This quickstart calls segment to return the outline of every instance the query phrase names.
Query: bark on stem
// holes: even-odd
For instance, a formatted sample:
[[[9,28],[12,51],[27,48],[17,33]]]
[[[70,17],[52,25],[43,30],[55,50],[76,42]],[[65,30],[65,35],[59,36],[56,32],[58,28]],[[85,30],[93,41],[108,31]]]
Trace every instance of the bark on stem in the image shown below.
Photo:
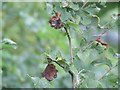
[[[72,47],[71,38],[69,33],[66,27],[63,28],[65,29],[69,42],[70,54],[72,62],[73,63],[74,63],[73,58]]]
[[[66,27],[63,28],[65,29],[69,42],[70,54],[73,65],[74,64],[74,60],[72,50],[72,44],[70,35]],[[74,77],[75,79],[74,75],[75,76],[73,72],[70,70],[68,71],[71,76],[72,80],[72,86],[73,90],[75,90]]]
[[[74,88],[74,90],[75,90],[74,77],[74,73],[70,70],[67,72],[71,75],[72,81],[72,88]],[[51,59],[51,60],[57,64],[64,69],[64,66],[63,66],[56,61]]]

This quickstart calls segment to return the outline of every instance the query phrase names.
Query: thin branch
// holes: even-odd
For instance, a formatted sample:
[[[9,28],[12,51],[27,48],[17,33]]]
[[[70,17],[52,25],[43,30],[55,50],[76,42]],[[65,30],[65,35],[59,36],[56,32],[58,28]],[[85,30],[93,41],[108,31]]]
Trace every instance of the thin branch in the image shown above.
[[[72,88],[76,88],[75,87],[74,80],[74,73],[70,70],[67,72],[71,75],[72,81]],[[56,63],[61,67],[64,69],[65,68],[56,61],[53,61]],[[74,89],[74,90],[75,90],[76,89]]]
[[[92,45],[94,41],[101,38],[101,37],[109,31],[111,30],[107,30],[105,31],[99,35],[98,36],[95,40],[91,41],[88,43],[88,45],[81,51],[83,52],[91,46],[89,45]]]
[[[74,59],[73,61],[74,57],[73,59],[72,47],[71,38],[68,31],[66,27],[63,28],[65,29],[69,42],[70,52],[71,60],[72,58],[72,63],[74,63]]]
[[[72,47],[71,38],[69,33],[66,27],[63,28],[65,29],[69,42],[70,54],[72,61],[72,63],[74,63],[73,52],[72,51]],[[74,80],[75,76],[73,72],[70,70],[67,72],[71,75],[72,81],[72,88],[75,90],[75,86],[76,87],[74,83],[75,83]]]
[[[83,9],[88,2],[90,0],[86,0],[86,2],[84,2],[82,7],[80,8]]]
[[[70,70],[68,70],[68,72],[71,76],[72,80],[72,88],[75,88],[74,83],[74,73]],[[56,61],[52,61],[54,62],[64,69],[64,66],[63,66]]]
[[[74,82],[74,73],[70,70],[68,71],[71,76],[72,80],[72,88],[76,88],[75,87]],[[76,89],[74,89],[74,90],[75,90]]]
[[[82,50],[82,52],[86,52],[84,51],[89,48],[93,43],[95,41],[92,41],[88,43],[86,47]]]
[[[105,31],[96,38],[98,39],[100,38],[105,34],[110,30],[107,30]]]
[[[72,80],[72,88],[74,88],[75,88],[74,83],[74,73],[70,70],[68,70],[68,72],[71,76]],[[57,64],[64,69],[64,66],[63,66],[56,61],[51,59],[51,60]],[[76,89],[74,89],[74,90],[75,90]]]
[[[114,68],[118,65],[116,63],[116,65],[111,68],[110,68],[102,75],[100,79],[98,79],[98,81],[102,80],[106,75],[107,74]]]

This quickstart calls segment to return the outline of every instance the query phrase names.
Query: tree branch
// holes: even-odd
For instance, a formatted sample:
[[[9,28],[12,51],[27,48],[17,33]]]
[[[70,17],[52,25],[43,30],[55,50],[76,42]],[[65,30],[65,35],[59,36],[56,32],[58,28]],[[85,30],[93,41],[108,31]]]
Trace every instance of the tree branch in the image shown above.
[[[76,88],[75,87],[74,84],[75,86],[74,81],[74,73],[70,70],[68,70],[68,72],[71,76],[72,80],[72,88]],[[48,62],[52,62],[50,61],[54,62],[64,69],[65,67],[58,63],[57,61],[53,60],[48,56],[47,60],[48,58]]]
[[[82,10],[88,2],[90,0],[86,0],[86,2],[84,2],[81,8]]]
[[[73,57],[72,48],[71,38],[68,31],[66,27],[63,28],[65,29],[69,42],[70,52],[71,60],[72,58],[72,63],[74,63]]]
[[[101,38],[104,34],[105,34],[110,30],[107,30],[105,31],[99,35],[98,36],[95,40],[94,40],[89,42],[88,45],[81,51],[83,52],[87,49],[92,45],[94,41]]]
[[[73,64],[74,62],[74,61],[72,49],[72,44],[70,35],[66,27],[63,28],[65,29],[69,42],[70,54],[72,62]],[[75,85],[75,80],[74,82],[75,77],[74,73],[70,70],[67,72],[71,75],[72,81],[72,86],[73,90],[75,90],[76,86]]]
[[[114,68],[118,65],[116,63],[116,65],[111,68],[110,68],[102,75],[100,79],[98,79],[98,81],[102,80],[106,75],[107,74]]]
[[[67,72],[71,75],[72,81],[72,88],[76,88],[75,87],[74,80],[74,73],[70,70]],[[56,61],[53,61],[56,63],[61,67],[64,69],[65,68]],[[74,90],[75,90],[76,89],[74,89]]]

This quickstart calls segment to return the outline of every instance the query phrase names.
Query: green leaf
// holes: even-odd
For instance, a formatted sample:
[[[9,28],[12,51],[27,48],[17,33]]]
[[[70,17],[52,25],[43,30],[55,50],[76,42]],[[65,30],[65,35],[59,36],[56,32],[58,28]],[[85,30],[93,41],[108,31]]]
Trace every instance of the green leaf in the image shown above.
[[[89,88],[97,88],[98,84],[99,84],[97,80],[94,80],[89,78],[88,80],[87,78],[87,84]]]
[[[75,20],[76,23],[79,24],[81,18],[79,17],[81,16],[76,15]]]
[[[71,21],[68,21],[66,24],[70,25],[68,26],[78,27],[78,24],[75,23]]]
[[[3,71],[0,69],[0,80],[2,80]],[[2,90],[2,82],[0,82],[0,89]]]
[[[98,42],[97,41],[93,41],[92,45],[91,43],[91,48],[96,48]]]
[[[108,52],[114,55],[115,53],[114,49],[110,47],[108,50]]]
[[[91,24],[91,16],[82,16],[81,18],[81,22],[83,25],[87,25]]]
[[[63,22],[67,20],[71,17],[71,14],[67,12],[64,10],[62,10],[61,13],[61,18],[62,22]]]
[[[105,46],[98,42],[96,48],[95,46],[96,51],[97,49],[100,54],[102,53],[107,49],[106,46]],[[95,41],[95,43],[96,43],[96,42]]]
[[[76,67],[74,66],[76,65],[71,64],[70,66],[70,70],[73,71],[74,74],[77,75],[78,75],[78,71]]]
[[[75,4],[71,2],[69,5],[69,7],[76,11],[79,10],[79,5],[77,4]]]
[[[106,4],[107,0],[100,0],[100,5],[104,6],[105,8],[106,6]]]
[[[81,19],[82,18],[78,15],[73,15],[73,17],[72,15],[70,19],[77,24],[79,24]]]
[[[92,65],[96,65],[101,64],[108,65],[106,66],[112,67],[112,64],[110,60],[106,58],[100,58],[102,59],[98,59],[91,62]]]
[[[50,3],[46,3],[47,11],[51,16],[52,14],[53,7]]]
[[[58,63],[63,67],[65,68],[63,68],[67,73],[69,70],[69,65],[67,64],[65,59],[61,59],[63,60],[58,60],[57,63]]]
[[[50,82],[45,79],[46,78],[41,78],[41,79],[38,77],[33,77],[29,76],[32,80],[34,84],[34,87],[37,88],[49,88],[53,86],[49,83]]]
[[[2,42],[4,46],[5,45],[8,45],[14,48],[15,50],[17,47],[17,46],[16,42],[12,41],[11,39],[5,38],[4,38]]]
[[[118,62],[118,60],[115,56],[115,52],[112,48],[108,48],[108,50],[107,50],[102,53],[107,59],[111,60],[113,66],[114,64],[115,66],[116,62]]]
[[[95,5],[91,5],[83,9],[85,10],[85,11],[91,15],[94,15],[98,13],[101,9]]]
[[[96,15],[92,15],[92,17],[97,19],[97,25],[99,25],[100,21],[100,17],[99,17]]]
[[[74,59],[74,64],[77,70],[79,71],[83,69],[84,69],[84,63],[81,59],[80,61],[80,58],[76,55]]]
[[[93,56],[94,58],[96,54],[92,53],[94,52],[93,49],[87,49],[87,50],[83,52],[81,51],[78,52],[77,55],[80,59],[80,60],[84,62],[85,66],[90,66],[88,65],[92,62],[90,61],[94,59]],[[92,55],[93,54],[95,55]]]
[[[63,1],[62,4],[62,6],[63,8],[68,7],[68,2],[67,1]]]
[[[66,21],[67,20],[71,17],[71,14],[67,12],[64,8],[61,7],[59,3],[57,3],[55,4],[56,8],[55,6],[56,11],[61,13],[61,18],[62,22]]]
[[[79,42],[80,42],[80,47],[82,47],[86,45],[87,43],[86,39],[83,37],[82,36]]]
[[[67,21],[66,24],[66,26],[70,26],[70,27],[75,29],[75,31],[79,32],[81,35],[82,31],[80,29],[80,28],[79,24],[75,24],[77,23],[71,21]]]

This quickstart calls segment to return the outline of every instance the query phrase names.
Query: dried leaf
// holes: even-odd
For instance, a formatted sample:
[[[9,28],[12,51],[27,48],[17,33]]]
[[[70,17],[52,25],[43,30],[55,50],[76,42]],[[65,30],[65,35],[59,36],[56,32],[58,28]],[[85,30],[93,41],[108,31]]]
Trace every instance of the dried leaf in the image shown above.
[[[63,27],[63,23],[61,21],[60,16],[61,18],[61,13],[57,12],[56,15],[57,16],[52,16],[52,17],[49,21],[49,22],[52,28],[53,26],[55,29],[59,29],[59,28]]]
[[[56,70],[55,66],[52,64],[48,64],[45,70],[42,74],[43,78],[44,77],[49,81],[50,81],[57,77],[57,74],[58,70]]]

